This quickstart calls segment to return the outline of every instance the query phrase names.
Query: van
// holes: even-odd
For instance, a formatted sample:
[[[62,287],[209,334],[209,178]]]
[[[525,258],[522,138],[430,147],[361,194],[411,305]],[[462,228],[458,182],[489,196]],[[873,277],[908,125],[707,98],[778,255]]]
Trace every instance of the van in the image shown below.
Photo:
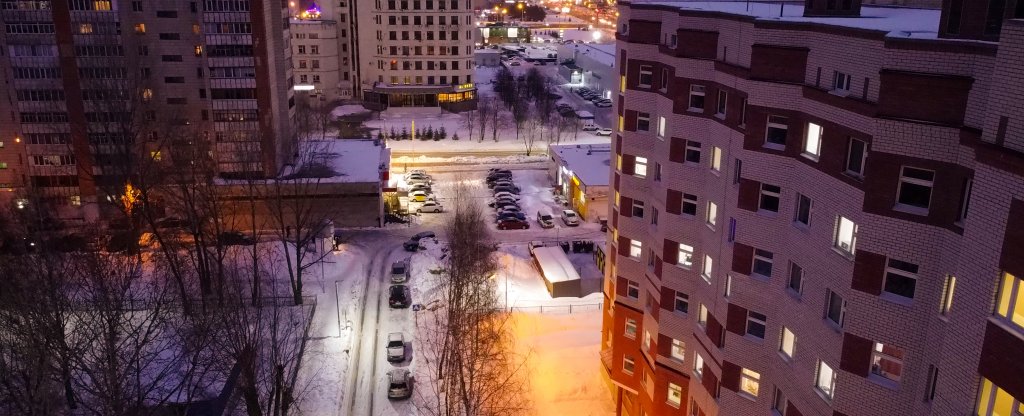
[[[591,122],[586,122],[581,127],[582,131],[597,131],[600,127]]]
[[[545,210],[541,210],[537,212],[537,221],[542,228],[552,228],[555,224],[553,215],[549,212]]]

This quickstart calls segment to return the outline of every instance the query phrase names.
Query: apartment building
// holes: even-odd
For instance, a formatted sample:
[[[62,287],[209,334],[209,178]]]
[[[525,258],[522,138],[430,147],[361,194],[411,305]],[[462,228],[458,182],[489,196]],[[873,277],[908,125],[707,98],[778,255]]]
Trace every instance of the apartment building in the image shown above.
[[[477,98],[474,84],[473,35],[475,28],[475,18],[471,0],[375,0],[356,4],[356,20],[360,29],[357,35],[356,81],[367,107],[379,109],[394,107],[439,107],[452,111],[458,111],[475,108]]]
[[[346,2],[312,3],[300,11],[294,9],[291,23],[293,68],[295,79],[294,89],[299,93],[329,103],[339,100],[348,100],[353,98],[352,53],[352,41],[351,14]]]
[[[1024,186],[1024,0],[943,1],[940,9],[868,6],[857,0],[808,0],[803,4],[740,2],[619,3],[617,54],[620,82],[615,106],[620,124],[614,137],[609,266],[605,286],[602,363],[611,379],[621,415],[1024,415]]]
[[[0,128],[0,181],[17,196],[31,189],[35,202],[46,205],[45,211],[67,220],[93,221],[100,216],[99,200],[117,200],[122,196],[111,185],[123,180],[123,164],[115,150],[127,146],[145,148],[154,160],[188,164],[197,157],[212,157],[219,175],[228,177],[242,175],[275,176],[293,153],[290,124],[293,103],[287,5],[281,0],[142,1],[138,0],[2,0],[0,8],[4,29],[0,36],[0,71],[8,81],[0,89],[7,110]]]

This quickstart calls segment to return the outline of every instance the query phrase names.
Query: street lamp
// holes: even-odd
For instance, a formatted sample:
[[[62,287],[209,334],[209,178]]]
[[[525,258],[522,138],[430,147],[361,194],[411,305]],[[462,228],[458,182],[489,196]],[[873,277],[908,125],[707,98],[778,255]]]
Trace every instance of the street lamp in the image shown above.
[[[520,12],[520,20],[524,20],[525,14],[524,7],[523,3],[518,3],[517,2],[516,7]]]

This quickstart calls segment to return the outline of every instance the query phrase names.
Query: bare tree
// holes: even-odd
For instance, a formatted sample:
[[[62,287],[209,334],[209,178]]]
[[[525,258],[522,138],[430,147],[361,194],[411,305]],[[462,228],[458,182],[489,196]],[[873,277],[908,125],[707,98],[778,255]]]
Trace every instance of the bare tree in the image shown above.
[[[444,227],[450,241],[445,270],[439,281],[440,307],[422,314],[421,329],[423,350],[421,354],[432,378],[427,389],[420,389],[416,399],[418,407],[429,415],[462,416],[478,415],[487,416],[520,415],[529,409],[525,398],[524,361],[513,355],[508,313],[499,308],[492,277],[496,267],[493,257],[494,246],[490,239],[482,210],[463,192],[455,192],[454,211]]]
[[[529,103],[525,95],[517,94],[514,100],[510,110],[512,117],[512,122],[515,128],[516,134],[516,141],[520,141],[522,130],[530,119],[532,115]],[[522,92],[525,90],[519,90]]]
[[[490,109],[489,113],[490,119],[491,132],[492,140],[496,142],[498,141],[497,132],[503,125],[504,118],[501,117],[501,112],[496,100],[491,98],[488,105]]]

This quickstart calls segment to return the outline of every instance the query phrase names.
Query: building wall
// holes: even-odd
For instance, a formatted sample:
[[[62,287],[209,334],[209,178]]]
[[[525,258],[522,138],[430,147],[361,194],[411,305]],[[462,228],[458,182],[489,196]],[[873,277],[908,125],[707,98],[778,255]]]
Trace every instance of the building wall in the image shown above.
[[[627,87],[615,102],[623,128],[612,141],[621,160],[612,174],[613,187],[622,197],[612,203],[609,253],[618,253],[609,272],[605,293],[614,303],[605,316],[611,359],[604,361],[614,381],[637,392],[637,401],[625,401],[626,414],[688,414],[694,404],[702,415],[769,414],[776,390],[786,395],[788,414],[855,415],[896,414],[966,414],[972,411],[980,384],[979,361],[985,338],[1000,270],[999,255],[1012,200],[1021,199],[1024,160],[1008,138],[993,147],[981,142],[1009,111],[992,112],[1000,105],[1014,106],[1018,38],[1018,24],[1007,24],[998,52],[988,43],[946,45],[936,42],[902,42],[877,34],[822,28],[799,28],[657,6],[625,5],[618,10],[631,31],[618,34],[618,62]],[[909,213],[895,206],[902,166],[933,170],[934,181],[928,212]],[[900,298],[884,291],[887,258],[917,265],[914,298]],[[876,342],[901,349],[903,368],[899,382],[886,381],[871,373],[871,351]],[[844,173],[850,137],[868,143],[867,163],[862,178]],[[855,252],[844,253],[833,245],[839,215],[857,224]],[[785,146],[764,146],[769,115],[786,117]],[[830,398],[813,387],[821,360],[837,373],[835,395]],[[802,151],[808,122],[824,126],[819,157],[806,157]],[[777,213],[759,208],[761,183],[781,188]],[[845,300],[844,319],[837,325],[825,320],[829,292]],[[673,376],[685,395],[678,410],[660,408]],[[938,313],[948,274],[959,278],[951,312]],[[796,351],[792,358],[781,357],[778,344],[784,326],[797,335]],[[809,226],[794,225],[799,194],[813,200]],[[755,249],[772,254],[770,277],[753,274]],[[760,375],[758,395],[740,393],[743,368]],[[750,311],[766,316],[764,339],[746,333]],[[848,95],[830,93],[835,70],[852,76]],[[800,291],[786,288],[793,263],[804,271]],[[704,108],[690,108],[691,85],[704,86]],[[963,193],[973,177],[969,216],[959,219]],[[694,247],[692,265],[679,265],[679,243]],[[685,341],[686,353],[682,361],[671,358],[671,340]],[[689,313],[673,312],[677,292],[688,296]],[[622,356],[635,357],[637,370],[631,376],[622,371]],[[626,318],[638,322],[635,340],[624,335]],[[644,201],[644,217],[631,215],[632,200]],[[649,114],[650,131],[637,130],[641,113]],[[643,242],[639,257],[631,258],[630,239]],[[651,86],[639,84],[641,67],[651,71]],[[699,157],[687,158],[687,143],[699,143]],[[932,400],[930,376],[934,365],[940,374]],[[694,372],[695,353],[703,357],[702,377]],[[666,136],[657,135],[658,117],[665,117]],[[720,168],[715,169],[712,154],[717,147],[722,153]],[[638,175],[639,158],[646,158],[647,176]],[[709,201],[718,207],[715,221],[708,220]],[[688,197],[696,197],[694,215],[687,215]],[[1011,88],[990,89],[1001,76]],[[678,47],[668,47],[668,34],[678,34]],[[719,92],[725,93],[724,115],[717,108]],[[708,309],[706,322],[699,322],[701,304]],[[705,256],[711,259],[711,272],[704,277]],[[1022,352],[1001,342],[999,351]],[[652,225],[652,208],[659,210],[658,223]],[[642,344],[647,332],[653,338],[648,348]],[[651,173],[660,164],[662,180]]]
[[[298,17],[292,19],[292,54],[296,85],[312,86],[316,89],[303,94],[313,95],[326,102],[353,99],[352,55],[354,34],[352,28],[352,15],[346,2],[326,2],[319,5],[321,13],[319,17],[303,15],[293,7],[293,15]],[[317,63],[318,68],[314,68],[314,59]],[[303,69],[302,61],[306,61]]]
[[[617,72],[614,65],[609,66],[605,61],[600,58],[590,56],[590,54],[603,54],[601,51],[577,44],[566,44],[557,46],[559,63],[566,60],[571,59],[575,61],[576,66],[580,68],[583,72],[583,86],[599,91],[609,97],[614,94],[618,87],[617,82]]]

